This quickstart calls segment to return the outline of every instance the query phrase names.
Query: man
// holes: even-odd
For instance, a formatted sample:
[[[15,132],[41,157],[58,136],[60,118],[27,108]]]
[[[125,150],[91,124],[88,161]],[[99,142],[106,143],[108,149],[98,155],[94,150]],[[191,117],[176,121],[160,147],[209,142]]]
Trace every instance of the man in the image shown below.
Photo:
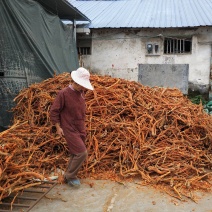
[[[77,174],[87,156],[87,150],[85,145],[86,133],[85,125],[86,111],[84,92],[87,89],[93,90],[94,89],[90,82],[90,73],[84,68],[81,67],[76,70],[71,72],[71,84],[67,87],[59,91],[51,107],[50,112],[50,117],[52,124],[56,126],[57,134],[65,137],[71,156],[68,165],[67,170],[64,175],[65,182],[72,186],[80,186],[80,182],[78,178],[77,179]]]

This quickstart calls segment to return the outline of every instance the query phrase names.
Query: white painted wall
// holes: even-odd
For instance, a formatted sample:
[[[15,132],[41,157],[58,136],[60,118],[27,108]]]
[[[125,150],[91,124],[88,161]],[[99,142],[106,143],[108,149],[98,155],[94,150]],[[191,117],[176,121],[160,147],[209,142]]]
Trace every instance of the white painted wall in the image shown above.
[[[92,30],[92,51],[91,55],[84,55],[82,58],[84,66],[89,69],[92,73],[96,73],[102,75],[110,75],[113,77],[118,77],[130,80],[138,81],[138,64],[189,64],[189,84],[192,89],[208,89],[209,83],[212,39],[212,27],[203,27],[201,28],[180,30],[174,29],[150,29],[147,30],[143,29],[139,30],[133,29],[128,30],[124,29],[98,29]],[[163,37],[176,37],[185,36],[187,35],[192,36],[192,54],[183,54],[169,55],[163,54]],[[146,55],[146,42],[158,42],[160,46],[160,56],[150,56]]]

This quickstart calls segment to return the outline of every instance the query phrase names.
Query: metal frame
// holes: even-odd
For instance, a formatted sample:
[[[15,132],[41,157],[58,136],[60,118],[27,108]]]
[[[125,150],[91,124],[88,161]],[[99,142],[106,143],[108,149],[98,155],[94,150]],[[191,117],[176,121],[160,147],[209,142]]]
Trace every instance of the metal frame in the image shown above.
[[[57,186],[57,182],[44,182],[40,185],[38,185],[30,188],[24,189],[25,190],[19,192],[17,196],[14,194],[12,194],[6,198],[2,200],[2,201],[0,204],[0,212],[16,211],[20,211],[22,208],[24,212],[28,212],[52,189],[53,189],[56,184]],[[15,199],[14,203],[12,203],[14,196],[15,198]],[[25,203],[26,201],[30,203]],[[11,207],[12,205],[12,209],[11,211]],[[22,203],[19,202],[21,201]],[[31,194],[31,198],[30,196]],[[33,196],[34,194],[34,198]]]

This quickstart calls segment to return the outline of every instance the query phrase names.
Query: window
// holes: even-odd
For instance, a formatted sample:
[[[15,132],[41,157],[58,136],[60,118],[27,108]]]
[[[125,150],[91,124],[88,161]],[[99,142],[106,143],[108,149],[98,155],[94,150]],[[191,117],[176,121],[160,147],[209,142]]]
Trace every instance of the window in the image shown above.
[[[77,47],[78,55],[91,55],[91,51],[92,51],[91,47],[92,45],[91,33],[88,35],[84,33],[78,33],[77,36]]]
[[[78,55],[90,55],[91,54],[91,50],[90,47],[79,47],[77,48],[78,52]]]
[[[164,43],[164,54],[180,54],[191,53],[192,42],[192,38],[165,38]]]

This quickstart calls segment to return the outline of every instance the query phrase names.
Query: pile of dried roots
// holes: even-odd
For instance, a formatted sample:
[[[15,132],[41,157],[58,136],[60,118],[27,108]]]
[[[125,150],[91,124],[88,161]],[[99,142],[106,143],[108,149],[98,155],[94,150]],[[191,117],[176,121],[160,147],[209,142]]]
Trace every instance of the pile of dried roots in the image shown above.
[[[203,106],[193,104],[177,89],[169,89],[156,87],[152,88],[133,82],[121,79],[104,76],[92,75],[91,80],[95,90],[86,92],[87,113],[86,122],[88,134],[86,144],[89,155],[80,173],[80,177],[90,177],[98,179],[110,179],[114,180],[141,179],[141,183],[151,185],[161,186],[169,194],[179,199],[186,197],[195,200],[193,193],[196,189],[211,190],[210,178],[212,165],[212,117],[203,112]],[[17,106],[13,109],[14,117],[14,124],[6,131],[0,133],[0,200],[12,192],[19,191],[27,187],[40,183],[37,179],[42,180],[53,174],[61,176],[61,171],[65,170],[69,157],[65,139],[57,136],[49,118],[49,109],[58,91],[69,84],[69,74],[65,73],[33,85],[19,93],[15,100]]]

